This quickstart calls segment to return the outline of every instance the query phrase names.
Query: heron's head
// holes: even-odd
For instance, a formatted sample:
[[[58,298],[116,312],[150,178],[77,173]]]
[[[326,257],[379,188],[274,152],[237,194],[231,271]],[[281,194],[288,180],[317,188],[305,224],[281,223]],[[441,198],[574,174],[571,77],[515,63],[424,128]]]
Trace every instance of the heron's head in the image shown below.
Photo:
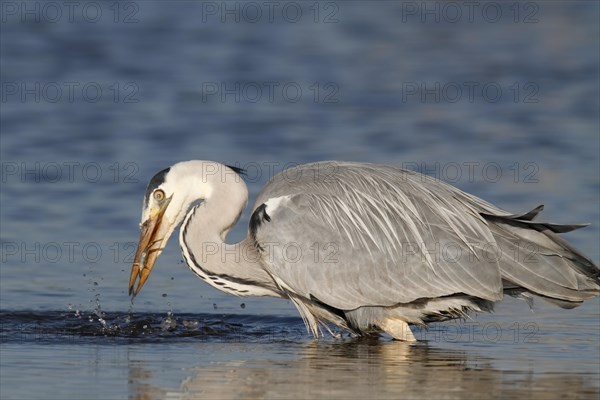
[[[166,245],[169,238],[175,229],[183,220],[192,203],[206,199],[213,190],[215,170],[221,165],[213,162],[195,161],[186,161],[174,165],[159,172],[150,180],[144,197],[142,215],[140,227],[141,232],[132,267],[129,284],[129,293],[133,298],[139,292],[147,280],[157,259]]]

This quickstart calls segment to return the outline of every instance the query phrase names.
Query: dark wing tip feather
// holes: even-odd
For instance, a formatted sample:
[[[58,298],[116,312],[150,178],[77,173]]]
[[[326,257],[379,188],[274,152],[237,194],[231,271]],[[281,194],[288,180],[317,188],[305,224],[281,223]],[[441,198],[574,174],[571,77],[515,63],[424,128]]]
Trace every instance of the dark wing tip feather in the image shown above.
[[[544,208],[544,204],[538,206],[532,210],[526,213],[521,215],[518,219],[530,221],[534,219]]]
[[[262,225],[263,221],[270,222],[271,220],[270,216],[266,212],[266,204],[263,203],[255,209],[251,216],[249,224],[249,230],[250,236],[256,243],[256,233],[259,227]]]
[[[537,226],[546,228],[556,233],[565,233],[589,226],[591,223],[577,224],[563,224],[543,223],[531,223],[532,226]]]
[[[225,166],[232,170],[236,173],[242,176],[246,177],[247,176],[247,172],[244,168],[228,165]]]
[[[479,213],[485,217],[490,217],[504,219],[508,219],[522,221],[531,221],[544,209],[544,205],[540,205],[532,210],[526,213],[520,214],[504,215],[500,215],[485,213]]]
[[[579,224],[558,224],[542,222],[534,222],[533,219],[544,209],[544,205],[540,205],[528,212],[523,214],[500,215],[485,213],[479,213],[486,219],[495,220],[499,220],[507,222],[512,221],[525,224],[530,227],[539,231],[547,229],[555,233],[567,233],[590,225],[589,223]]]

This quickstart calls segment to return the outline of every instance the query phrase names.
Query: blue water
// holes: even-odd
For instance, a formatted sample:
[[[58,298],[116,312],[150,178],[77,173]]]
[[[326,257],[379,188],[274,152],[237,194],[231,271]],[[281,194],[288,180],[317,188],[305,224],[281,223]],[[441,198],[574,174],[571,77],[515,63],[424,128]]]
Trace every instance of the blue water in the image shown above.
[[[473,317],[483,334],[452,336],[454,325],[443,324],[416,335],[427,341],[414,348],[383,340],[312,341],[291,303],[283,300],[232,297],[216,291],[193,277],[182,262],[177,242],[171,241],[142,292],[132,306],[126,292],[145,186],[154,173],[182,159],[210,159],[248,168],[250,203],[271,174],[296,163],[333,159],[386,163],[416,169],[446,181],[515,213],[545,204],[544,219],[559,223],[591,222],[591,226],[564,236],[596,262],[600,259],[599,10],[596,2],[481,3],[470,19],[467,7],[456,2],[461,18],[443,3],[426,3],[440,14],[427,14],[421,2],[281,2],[271,15],[260,3],[172,1],[82,2],[70,16],[68,7],[57,1],[60,17],[44,2],[2,2],[0,33],[1,100],[0,105],[0,218],[1,398],[108,398],[223,397],[409,397],[463,397],[481,392],[503,398],[575,393],[579,397],[598,397],[600,304],[597,298],[573,310],[561,310],[536,300],[533,314],[525,303],[508,298],[494,314]],[[230,242],[244,238],[249,216],[247,211],[230,235]],[[495,339],[496,323],[503,333]],[[251,13],[257,4],[262,16]]]

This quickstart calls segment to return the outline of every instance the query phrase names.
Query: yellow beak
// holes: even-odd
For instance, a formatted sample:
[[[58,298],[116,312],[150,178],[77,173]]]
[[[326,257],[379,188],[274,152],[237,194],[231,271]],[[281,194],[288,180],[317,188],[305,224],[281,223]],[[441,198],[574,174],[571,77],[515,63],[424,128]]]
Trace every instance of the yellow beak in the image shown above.
[[[129,294],[133,299],[139,292],[147,280],[158,257],[163,248],[162,244],[166,233],[165,227],[161,227],[163,217],[171,198],[167,198],[158,210],[151,214],[149,218],[142,224],[140,237],[137,249],[135,255],[131,271],[129,283]]]

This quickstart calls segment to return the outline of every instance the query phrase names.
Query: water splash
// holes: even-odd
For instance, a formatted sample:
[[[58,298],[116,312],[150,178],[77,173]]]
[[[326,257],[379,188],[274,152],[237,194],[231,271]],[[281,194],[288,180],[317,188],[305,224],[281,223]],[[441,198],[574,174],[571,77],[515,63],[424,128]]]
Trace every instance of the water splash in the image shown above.
[[[80,319],[82,318],[82,315],[80,310],[81,306],[80,304],[76,306],[72,304],[69,303],[67,307],[69,311],[73,311],[74,308],[75,310],[73,316]]]
[[[176,319],[173,317],[173,313],[172,311],[168,311],[167,313],[167,317],[166,318],[162,320],[160,325],[162,330],[165,331],[173,331],[176,329],[177,325]]]
[[[13,341],[43,343],[49,342],[56,343],[79,341],[90,341],[107,340],[128,343],[132,340],[159,342],[166,340],[252,341],[311,340],[306,334],[302,319],[295,317],[266,317],[242,315],[186,314],[175,315],[171,310],[166,314],[104,312],[100,308],[96,308],[88,314],[80,311],[70,304],[66,311],[0,311],[0,340],[4,342]],[[293,331],[293,339],[289,336]]]

